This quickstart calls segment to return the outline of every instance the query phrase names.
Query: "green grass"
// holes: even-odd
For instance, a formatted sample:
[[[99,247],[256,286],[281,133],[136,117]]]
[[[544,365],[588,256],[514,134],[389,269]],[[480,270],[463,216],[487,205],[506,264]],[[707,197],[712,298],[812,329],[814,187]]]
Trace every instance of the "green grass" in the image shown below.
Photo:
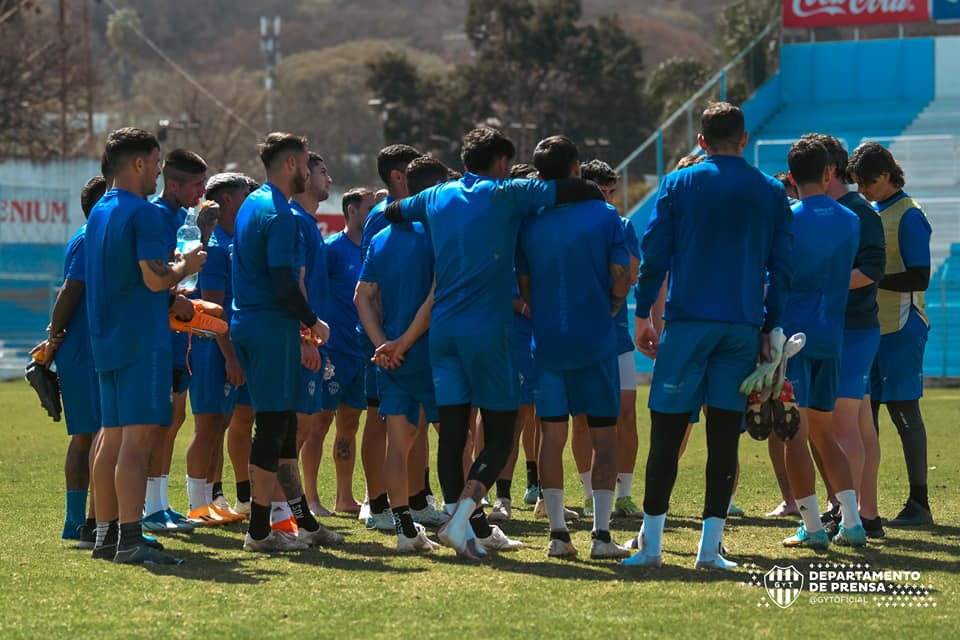
[[[4,637],[266,637],[477,637],[481,635],[519,637],[663,637],[667,636],[824,637],[951,637],[960,621],[960,493],[960,453],[956,430],[960,420],[960,390],[932,390],[922,403],[929,436],[931,501],[939,525],[921,532],[888,530],[888,537],[862,551],[833,548],[826,556],[782,549],[779,541],[794,530],[795,522],[761,517],[780,500],[764,445],[744,437],[741,449],[742,476],[736,501],[749,515],[730,519],[726,539],[732,559],[766,569],[793,564],[803,571],[815,562],[867,562],[875,569],[921,571],[923,584],[933,585],[936,608],[878,608],[868,595],[868,604],[810,604],[807,591],[790,609],[756,607],[765,590],[745,585],[751,575],[745,568],[727,573],[696,572],[692,568],[698,539],[705,455],[702,431],[695,431],[681,464],[664,541],[665,565],[661,570],[629,570],[609,562],[547,560],[547,525],[532,519],[530,508],[519,508],[504,529],[528,545],[521,553],[501,555],[479,565],[460,564],[448,548],[423,557],[399,557],[392,552],[394,537],[364,530],[352,517],[329,518],[330,526],[348,535],[345,547],[268,558],[241,552],[241,526],[163,538],[169,549],[187,561],[183,567],[141,568],[92,561],[86,553],[66,548],[59,538],[63,514],[62,465],[66,441],[62,425],[48,422],[25,383],[0,384],[0,635]],[[892,518],[905,496],[905,471],[896,431],[886,417],[881,423],[881,513]],[[184,507],[184,453],[193,429],[190,417],[179,438],[170,491],[175,504]],[[566,462],[567,504],[580,507],[582,497],[571,457]],[[641,448],[634,494],[639,503],[649,422],[641,410]],[[589,522],[575,522],[572,535],[583,556],[589,555]],[[614,519],[614,537],[622,541],[635,533],[640,521]],[[332,497],[332,464],[325,462],[321,475],[322,497]],[[514,497],[519,504],[524,478],[523,464],[517,470]],[[232,476],[228,465],[225,487],[232,494]],[[355,491],[362,496],[363,484],[358,470]]]

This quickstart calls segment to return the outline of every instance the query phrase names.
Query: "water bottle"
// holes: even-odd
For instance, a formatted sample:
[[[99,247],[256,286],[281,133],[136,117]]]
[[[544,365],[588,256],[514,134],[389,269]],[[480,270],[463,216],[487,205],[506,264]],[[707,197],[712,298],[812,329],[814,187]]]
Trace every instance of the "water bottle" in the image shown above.
[[[177,236],[177,250],[182,256],[202,245],[201,231],[197,224],[199,214],[203,207],[202,204],[188,210],[184,224],[178,229]],[[196,290],[198,283],[198,274],[194,273],[187,276],[180,281],[179,285],[181,289],[190,290]]]

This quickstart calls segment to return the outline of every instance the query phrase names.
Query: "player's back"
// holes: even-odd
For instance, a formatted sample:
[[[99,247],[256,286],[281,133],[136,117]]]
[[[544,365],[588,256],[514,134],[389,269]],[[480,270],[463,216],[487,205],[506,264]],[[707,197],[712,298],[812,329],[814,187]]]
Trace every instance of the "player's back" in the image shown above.
[[[268,251],[268,235],[272,226],[283,216],[292,216],[289,205],[281,192],[269,183],[265,183],[245,199],[238,211],[235,223],[233,262],[233,307],[236,314],[263,311],[280,311],[269,272]]]
[[[326,318],[328,309],[329,283],[326,245],[314,218],[293,200],[291,206],[300,234],[305,272],[304,282],[307,293],[307,300],[310,307],[321,319]]]
[[[804,352],[811,357],[824,358],[838,357],[842,340],[850,277],[859,244],[860,223],[856,214],[824,194],[803,199],[792,208],[794,214],[793,227],[792,279],[787,299],[784,328],[787,335],[800,330],[808,336]]]
[[[223,292],[224,296],[223,300],[224,318],[228,323],[232,315],[233,290],[231,272],[231,254],[233,250],[233,237],[219,225],[216,225],[211,234],[206,247],[207,259],[199,275],[199,286],[201,290],[218,290]]]
[[[552,208],[540,215],[525,222],[520,233],[517,269],[519,276],[529,275],[531,282],[531,305],[537,365],[552,369],[582,368],[617,353],[614,318],[611,314],[611,296],[612,278],[609,268],[610,263],[628,265],[628,256],[625,246],[623,225],[617,212],[612,206],[598,200]]]
[[[61,355],[69,354],[75,358],[86,358],[91,357],[91,349],[86,304],[82,301],[76,307],[66,327],[66,334],[57,353]],[[86,225],[82,225],[70,240],[65,254],[64,279],[73,279],[85,282],[85,239]]]
[[[326,348],[332,351],[359,358],[363,355],[361,340],[356,328],[359,318],[353,299],[361,268],[361,248],[343,230],[326,238],[329,285],[329,295],[327,307],[328,323],[331,328],[331,336]]]

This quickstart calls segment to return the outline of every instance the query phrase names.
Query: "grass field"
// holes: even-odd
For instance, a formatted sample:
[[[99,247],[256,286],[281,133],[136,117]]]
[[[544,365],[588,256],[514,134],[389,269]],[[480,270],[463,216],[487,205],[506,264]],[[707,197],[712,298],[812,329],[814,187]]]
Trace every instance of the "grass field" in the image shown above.
[[[929,436],[930,494],[937,525],[921,532],[889,530],[886,538],[861,551],[835,548],[825,555],[782,549],[779,540],[793,532],[796,522],[761,517],[780,500],[764,445],[744,437],[741,448],[742,475],[736,500],[748,516],[729,520],[725,542],[734,561],[757,564],[762,574],[776,565],[793,565],[804,574],[817,562],[869,564],[873,570],[920,571],[920,584],[931,585],[932,606],[880,607],[869,593],[862,602],[813,602],[807,589],[789,609],[759,606],[765,588],[752,586],[748,568],[724,573],[697,572],[692,568],[698,539],[705,454],[702,432],[695,431],[681,465],[664,541],[664,567],[659,570],[630,570],[610,562],[547,560],[547,523],[533,520],[531,508],[517,508],[504,529],[527,544],[525,551],[497,556],[479,565],[461,565],[448,548],[424,557],[397,557],[392,536],[364,530],[353,517],[328,518],[327,525],[348,535],[345,547],[271,558],[241,552],[241,526],[163,538],[169,549],[187,562],[181,567],[142,568],[92,561],[86,552],[71,550],[62,541],[64,427],[45,418],[32,391],[22,382],[0,385],[0,636],[42,638],[110,637],[199,638],[239,637],[521,637],[828,637],[955,638],[960,620],[960,447],[956,439],[960,416],[960,390],[932,390],[922,403]],[[896,514],[905,496],[905,470],[895,429],[885,416],[881,424],[881,513],[888,518]],[[179,437],[170,490],[175,507],[185,507],[184,455],[192,430],[191,417]],[[649,424],[642,409],[640,460],[633,494],[640,503]],[[567,503],[579,507],[583,498],[571,457],[566,462]],[[584,557],[589,555],[589,522],[583,519],[572,526],[573,538]],[[614,537],[621,541],[636,533],[640,520],[614,519]],[[332,496],[332,464],[325,463],[321,475],[322,497]],[[525,472],[521,461],[516,474],[514,502],[520,502]],[[224,486],[232,499],[233,486],[228,463]],[[355,493],[364,492],[358,464]],[[645,388],[641,388],[640,407],[645,406]]]

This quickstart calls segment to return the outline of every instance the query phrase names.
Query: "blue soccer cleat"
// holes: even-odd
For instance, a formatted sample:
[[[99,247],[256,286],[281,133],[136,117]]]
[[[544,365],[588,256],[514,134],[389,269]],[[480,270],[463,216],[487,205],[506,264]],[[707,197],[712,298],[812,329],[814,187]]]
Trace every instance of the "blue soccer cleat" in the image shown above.
[[[783,540],[783,546],[788,547],[805,547],[813,549],[817,551],[825,551],[829,548],[830,541],[826,533],[822,528],[812,533],[808,533],[802,524],[796,534]]]

